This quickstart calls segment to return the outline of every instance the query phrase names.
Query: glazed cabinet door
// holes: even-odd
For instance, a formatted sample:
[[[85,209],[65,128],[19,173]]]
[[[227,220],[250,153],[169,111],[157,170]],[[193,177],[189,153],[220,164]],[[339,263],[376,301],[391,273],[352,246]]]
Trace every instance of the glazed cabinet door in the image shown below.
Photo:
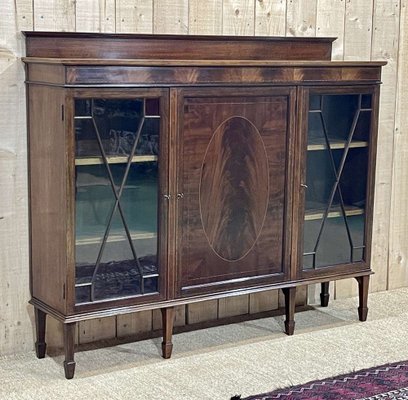
[[[177,270],[176,289],[178,295],[201,294],[280,281],[287,277],[290,208],[291,196],[288,183],[292,169],[288,155],[292,146],[292,126],[291,117],[295,101],[294,90],[289,88],[227,89],[218,88],[179,91],[178,184]]]
[[[298,185],[300,198],[299,217],[299,241],[300,249],[298,263],[302,277],[339,273],[358,272],[369,268],[374,179],[376,138],[377,125],[376,120],[378,96],[376,87],[317,88],[303,89],[300,96],[301,111],[300,126],[300,139],[301,155],[299,170],[302,171]]]
[[[168,96],[166,90],[142,90],[110,91],[96,90],[77,90],[72,97],[73,143],[74,195],[73,226],[75,242],[73,258],[74,270],[75,304],[78,309],[106,307],[108,302],[135,303],[165,298],[165,280],[167,265],[166,250],[167,209],[161,194],[167,192],[167,154]]]

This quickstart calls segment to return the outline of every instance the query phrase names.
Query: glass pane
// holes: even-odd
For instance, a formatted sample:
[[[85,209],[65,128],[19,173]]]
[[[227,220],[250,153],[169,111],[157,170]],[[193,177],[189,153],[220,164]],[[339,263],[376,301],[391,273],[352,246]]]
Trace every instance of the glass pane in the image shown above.
[[[76,166],[76,263],[81,266],[90,265],[95,265],[109,218],[115,202],[113,192],[107,171],[105,165],[92,165],[88,166]]]
[[[371,129],[371,112],[369,111],[361,111],[358,120],[355,132],[354,131],[353,140],[356,141],[368,141],[369,137],[370,127]]]
[[[75,109],[78,113],[75,117],[76,147],[76,302],[81,303],[111,299],[157,292],[159,275],[157,258],[158,244],[158,163],[160,119],[156,116],[152,118],[145,118],[144,113],[145,108],[144,99],[76,99]],[[159,99],[150,99],[150,108],[158,112]],[[80,115],[85,113],[84,108],[90,117],[85,118]],[[139,125],[141,134],[137,134]]]
[[[150,118],[145,121],[142,131],[140,139],[136,149],[136,154],[145,155],[158,155],[159,147],[159,138],[158,133],[160,130],[160,120],[156,118],[152,119]]]
[[[309,105],[309,109],[312,110],[320,110],[321,108],[321,96],[317,95],[312,95],[310,96]]]
[[[363,260],[365,241],[364,236],[366,191],[368,167],[368,141],[370,133],[371,111],[364,107],[371,104],[371,95],[321,95],[321,111],[315,106],[310,106],[309,118],[306,175],[304,239],[304,269],[310,269],[343,263],[355,262]],[[310,104],[317,104],[319,96],[311,95]]]
[[[361,105],[363,109],[371,109],[371,105],[372,97],[370,94],[364,94],[366,95],[362,95],[362,103]]]
[[[76,117],[87,116],[91,116],[91,100],[89,99],[79,99],[75,101],[75,115]]]
[[[115,156],[129,156],[136,139],[137,130],[141,122],[143,115],[143,101],[139,99],[126,100],[110,99],[95,99],[93,102],[93,114],[95,123],[98,129],[99,133],[106,155]]]
[[[320,151],[312,151],[307,153],[306,183],[308,187],[306,193],[306,211],[311,212],[314,210],[323,210],[327,207],[332,189],[336,180],[336,176],[332,166],[330,153],[327,149]],[[334,200],[338,203],[338,197]]]
[[[325,95],[323,98],[322,110],[323,116],[327,129],[327,134],[330,139],[335,139],[344,141],[348,138],[350,130],[352,126],[353,120],[359,105],[359,95]]]

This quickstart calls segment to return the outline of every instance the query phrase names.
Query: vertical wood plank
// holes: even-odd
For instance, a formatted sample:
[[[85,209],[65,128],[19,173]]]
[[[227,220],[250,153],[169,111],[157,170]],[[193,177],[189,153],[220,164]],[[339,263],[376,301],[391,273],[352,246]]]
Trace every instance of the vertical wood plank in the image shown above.
[[[116,316],[110,317],[95,319],[79,322],[79,343],[81,344],[88,343],[100,340],[115,338],[116,336]]]
[[[375,0],[373,21],[372,60],[386,60],[387,64],[382,70],[382,78],[383,84],[381,88],[379,122],[375,201],[373,228],[372,253],[372,267],[375,273],[370,279],[370,291],[379,291],[387,289],[390,222],[392,178],[392,166],[394,147],[394,138],[397,74],[399,23],[399,17],[400,13],[399,0]]]
[[[369,60],[371,55],[372,18],[373,10],[373,0],[346,0],[345,38],[344,41],[344,60]]]
[[[316,29],[316,36],[321,36],[338,37],[333,44],[332,55],[332,60],[342,60],[344,55],[344,37],[345,15],[345,0],[317,0]]]
[[[205,302],[194,303],[187,305],[186,311],[187,315],[187,323],[192,324],[201,322],[205,321],[209,321],[217,319],[218,313],[218,300],[203,301]]]
[[[286,32],[286,0],[256,0],[255,21],[255,35],[264,36],[285,36]]]
[[[408,0],[401,0],[400,37],[398,59],[398,78],[394,149],[393,167],[391,221],[390,227],[389,289],[391,289],[408,286],[408,177],[408,114],[406,110],[408,109],[408,94],[406,83],[408,80]]]
[[[34,23],[33,18],[33,0],[15,0],[17,25],[17,29],[21,31],[29,30],[33,30]]]
[[[23,55],[24,44],[22,36],[19,32],[21,19],[16,13],[20,11],[13,0],[1,0],[0,31],[0,299],[0,354],[11,354],[17,352],[25,352],[34,348],[34,327],[33,308],[28,305],[29,295],[28,251],[28,232],[27,165],[26,118],[24,68],[19,58]]]
[[[198,34],[203,34],[220,35],[222,32],[222,0],[208,0],[204,1],[200,0],[189,0],[189,34],[197,35]]]
[[[153,4],[154,8],[153,12],[154,17],[153,18],[154,33],[173,34],[188,34],[188,0],[154,0]]]
[[[116,31],[122,33],[153,33],[153,0],[116,0]]]
[[[124,337],[134,335],[145,332],[151,331],[153,326],[152,317],[152,311],[151,310],[147,311],[142,311],[135,313],[117,316],[117,337]]]
[[[34,29],[38,31],[75,31],[75,0],[35,0],[34,7]]]
[[[303,0],[288,0],[287,5],[287,12],[286,35],[289,36],[316,36],[316,18],[317,0],[308,0],[307,2]]]
[[[115,32],[115,0],[82,0],[76,2],[76,32]]]
[[[238,296],[230,297],[219,299],[219,304],[218,317],[221,318],[234,316],[246,314],[249,312],[249,295],[242,295]]]
[[[186,310],[185,306],[176,306],[175,309],[175,313],[174,326],[181,326],[185,325],[186,321]],[[153,330],[157,330],[162,328],[162,316],[160,308],[155,310],[153,310]]]
[[[267,311],[274,310],[279,308],[279,301],[278,294],[279,294],[278,290],[272,290],[263,292],[250,294],[249,303],[249,313],[252,314]]]
[[[63,324],[57,320],[50,316],[47,316],[46,325],[46,337],[47,349],[51,350],[54,349],[59,349],[63,348],[64,344],[63,331]],[[77,324],[76,327],[75,340],[75,344],[79,344],[79,324]]]
[[[340,280],[336,281],[335,284],[335,292],[334,298],[337,299],[342,299],[347,298],[354,297],[358,295],[358,285],[355,279],[351,278],[352,279]]]
[[[249,36],[254,35],[255,30],[255,20],[254,16],[255,12],[255,4],[253,0],[223,0],[223,28],[222,33],[225,35],[247,35]]]
[[[296,288],[296,294],[295,305],[297,306],[301,306],[306,305],[307,301],[307,286],[300,286]],[[280,308],[285,307],[285,298],[281,289],[278,291],[279,295],[279,306]]]

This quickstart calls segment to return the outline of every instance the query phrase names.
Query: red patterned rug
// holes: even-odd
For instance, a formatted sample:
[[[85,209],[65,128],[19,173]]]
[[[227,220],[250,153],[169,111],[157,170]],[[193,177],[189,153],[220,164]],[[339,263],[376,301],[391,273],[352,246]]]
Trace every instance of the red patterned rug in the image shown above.
[[[332,378],[310,382],[305,384],[283,389],[279,389],[272,392],[248,397],[244,399],[238,395],[231,398],[231,400],[270,400],[274,399],[295,400],[301,399],[316,400],[346,400],[350,399],[357,400],[392,400],[408,399],[408,362],[399,362],[392,364],[388,364],[343,375]]]

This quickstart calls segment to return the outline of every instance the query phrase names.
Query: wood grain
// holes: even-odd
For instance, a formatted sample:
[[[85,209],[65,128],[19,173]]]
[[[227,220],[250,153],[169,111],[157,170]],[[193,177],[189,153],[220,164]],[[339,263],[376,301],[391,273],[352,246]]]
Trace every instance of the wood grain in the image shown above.
[[[162,33],[169,34],[188,34],[188,3],[184,0],[153,0],[153,32],[156,34]]]
[[[381,291],[387,289],[389,257],[390,233],[393,227],[390,223],[391,211],[392,175],[394,152],[394,134],[397,81],[399,32],[400,22],[400,9],[398,0],[376,0],[374,7],[372,48],[371,60],[387,60],[387,64],[382,70],[382,80],[383,84],[381,88],[379,122],[378,151],[377,158],[375,204],[374,211],[372,250],[372,268],[375,272],[370,281],[370,291]]]
[[[238,315],[247,314],[249,311],[249,295],[245,295],[241,296],[237,296],[225,298],[218,300],[219,306],[218,317],[221,318],[229,317]]]
[[[286,0],[256,0],[255,19],[255,35],[268,36],[285,36],[286,32]]]
[[[105,318],[94,319],[87,321],[83,321],[79,323],[79,343],[82,344],[116,337],[116,317],[109,317]]]
[[[408,106],[408,93],[406,89],[406,84],[408,77],[408,4],[405,0],[402,2],[400,26],[400,38],[398,56],[398,75],[397,98],[394,141],[392,200],[391,207],[389,265],[389,289],[408,286],[408,239],[408,168],[407,164],[408,138],[408,115],[406,111]]]
[[[75,8],[76,0],[35,0],[34,7],[34,29],[38,31],[75,31]]]
[[[279,305],[278,300],[278,290],[270,290],[272,291],[267,291],[259,293],[250,294],[249,303],[249,313],[251,314],[278,309]]]
[[[202,224],[210,246],[221,258],[231,261],[240,260],[252,249],[260,233],[266,216],[269,193],[268,164],[266,152],[261,135],[257,129],[248,119],[235,116],[225,120],[217,127],[205,152],[205,156],[203,160],[199,191],[200,195],[200,209]]]
[[[121,33],[153,33],[153,0],[116,0],[116,32]]]
[[[16,170],[16,175],[7,174],[5,182],[6,190],[2,191],[1,202],[3,206],[0,235],[0,291],[6,296],[7,301],[0,304],[0,313],[4,319],[0,324],[8,327],[7,336],[0,343],[0,353],[4,354],[32,348],[32,331],[29,311],[23,299],[28,298],[27,283],[28,269],[26,223],[26,180],[24,131],[25,127],[24,105],[23,70],[17,59],[21,54],[22,47],[18,33],[22,29],[32,29],[33,17],[29,17],[33,5],[36,14],[34,29],[39,30],[75,30],[72,1],[26,0],[4,0],[1,7],[5,12],[0,29],[3,38],[0,47],[0,120],[1,132],[14,131],[15,135],[7,135],[7,140],[1,137],[1,171]],[[377,270],[384,267],[388,253],[385,248],[390,244],[390,288],[408,284],[405,277],[407,254],[406,244],[408,233],[404,227],[408,225],[401,216],[407,214],[404,208],[407,190],[404,185],[407,180],[403,155],[408,146],[399,130],[408,125],[402,111],[408,106],[402,89],[408,75],[406,71],[406,62],[400,58],[399,67],[399,108],[392,139],[396,138],[398,146],[395,158],[392,188],[393,194],[391,224],[387,221],[388,215],[379,211],[374,222],[379,230],[377,238],[373,242],[373,265]],[[384,40],[381,51],[385,59],[389,51],[392,55],[399,38],[404,43],[405,51],[400,44],[400,55],[406,57],[406,29],[401,22],[401,36],[388,35]],[[372,18],[371,1],[361,3],[367,19]],[[202,13],[202,32],[213,28],[205,26],[214,23]],[[122,10],[126,0],[117,0],[117,15],[123,15]],[[368,35],[364,35],[362,46],[369,50],[371,40]],[[390,132],[390,123],[386,117],[380,132],[380,142],[383,128]],[[390,234],[382,240],[378,239],[386,229],[387,223],[390,227]],[[271,31],[280,29],[281,22],[271,22],[270,27]],[[408,23],[406,16],[406,0],[401,8],[406,27]],[[382,87],[382,93],[394,90],[387,82]],[[383,13],[388,22],[392,24],[386,13],[379,10],[378,17]],[[318,1],[330,5],[337,6],[334,1]],[[151,13],[153,7],[147,4],[145,12]],[[384,154],[384,160],[390,161],[391,154]],[[382,24],[381,29],[384,33],[388,28],[386,24]],[[41,13],[49,6],[52,10],[45,14]],[[382,151],[379,147],[379,163],[381,163]],[[14,265],[13,269],[2,267],[4,265]],[[386,182],[384,173],[384,185],[391,185],[390,181]],[[260,19],[256,14],[255,28]],[[258,12],[261,2],[257,1],[256,7]],[[146,21],[143,17],[136,25]],[[119,31],[120,21],[115,20]],[[376,172],[381,175],[381,165]],[[263,0],[263,4],[274,2]],[[133,22],[129,20],[129,25],[133,26]],[[323,25],[317,21],[317,27]],[[373,282],[373,291],[377,285]],[[374,41],[377,33],[373,32]],[[389,114],[393,112],[390,105]],[[378,210],[386,208],[381,205]],[[386,4],[385,11],[390,8]],[[379,202],[383,201],[377,196]]]
[[[287,0],[287,10],[286,33],[287,36],[316,36],[316,14],[317,0],[308,0],[307,2],[302,0]]]
[[[368,3],[363,0],[350,1],[346,0],[346,11],[344,47],[344,60],[356,60],[369,59],[378,60],[396,57],[396,46],[395,35],[398,28],[399,11],[395,7],[395,1],[379,0]],[[392,128],[395,109],[395,103],[389,112],[383,105],[379,118],[380,122],[383,118],[389,119],[387,123],[380,126],[379,137],[377,177],[375,208],[375,215],[373,231],[373,249],[374,253],[373,266],[379,273],[377,277],[372,279],[373,287],[369,290],[378,290],[385,289],[387,282],[386,273],[388,262],[388,238],[391,183],[391,170],[393,139],[394,134]],[[357,286],[354,280],[336,281],[336,296],[343,298],[357,295]],[[381,90],[389,93],[388,98],[391,94],[395,102],[395,86],[392,82],[392,65],[389,73],[386,66],[383,71],[387,79]],[[388,102],[386,93],[385,98],[381,95],[382,104]],[[388,48],[385,54],[382,48]]]
[[[79,32],[115,32],[115,0],[82,0],[76,2],[75,13],[75,29]]]
[[[186,307],[187,324],[192,324],[207,321],[216,320],[218,317],[218,300],[209,300],[211,301],[206,301],[198,303],[189,304]]]
[[[186,306],[182,305],[183,306],[178,306],[174,307],[175,311],[174,327],[175,326],[184,326],[186,322]],[[153,310],[153,330],[157,330],[162,328],[162,314],[160,310],[161,309],[157,309]]]
[[[14,0],[15,7],[17,26],[17,31],[33,30],[34,26],[33,15],[33,4],[34,4],[33,0]],[[3,18],[5,17],[3,14]]]
[[[136,335],[143,332],[150,332],[153,328],[152,315],[152,311],[150,310],[148,311],[141,311],[141,312],[117,316],[117,328],[116,337],[122,337]]]
[[[197,35],[210,34],[219,35],[222,33],[223,11],[222,5],[224,0],[208,0],[204,1],[200,0],[189,0],[189,35]]]
[[[83,33],[72,34],[68,33],[26,32],[26,38],[27,56],[34,57],[63,58],[81,58],[120,59],[194,60],[299,60],[330,61],[332,38],[319,38],[312,41],[307,38],[256,37],[242,36],[223,37],[211,35],[190,37],[186,35],[142,35]],[[85,39],[88,45],[85,50],[83,44]]]
[[[317,0],[316,29],[316,36],[325,36],[338,37],[333,43],[332,60],[342,60],[344,55],[344,39],[345,17],[345,8],[346,0]]]
[[[373,2],[365,0],[346,0],[346,7],[344,47],[344,60],[353,60],[370,59],[371,53],[372,24],[373,12]]]
[[[13,0],[1,1],[0,44],[0,191],[0,296],[0,329],[1,333],[0,348],[0,354],[10,354],[18,352],[26,352],[33,349],[34,337],[33,309],[26,304],[29,299],[29,274],[28,270],[29,258],[27,180],[27,146],[24,71],[19,59],[23,54],[24,45],[19,29],[22,17]]]
[[[188,97],[184,104],[184,122],[183,135],[180,139],[183,143],[183,153],[182,190],[184,197],[180,207],[182,225],[180,227],[181,268],[178,279],[182,287],[264,274],[279,273],[283,271],[283,251],[282,247],[283,231],[284,176],[285,166],[284,153],[285,155],[287,129],[286,112],[288,106],[285,98],[280,96],[260,97],[241,96],[236,98],[227,96],[228,90],[223,97],[214,95],[218,92],[207,91],[207,96],[202,98]],[[213,178],[218,172],[215,165],[213,174],[210,169],[212,161],[208,162],[205,157],[206,149],[210,149],[214,131],[233,116],[239,116],[250,121],[259,132],[264,147],[258,147],[262,154],[255,157],[244,154],[240,154],[241,161],[247,157],[262,163],[266,151],[268,159],[264,169],[269,171],[268,175],[258,172],[257,179],[265,190],[271,181],[269,194],[265,194],[260,186],[248,201],[251,212],[259,213],[255,218],[256,222],[262,220],[263,225],[262,234],[258,237],[258,228],[253,229],[252,239],[257,236],[256,246],[248,245],[245,248],[248,253],[243,259],[234,254],[232,263],[225,257],[232,254],[217,255],[211,247],[212,239],[217,238],[219,246],[221,238],[218,233],[209,232],[205,236],[205,226],[216,231],[217,226],[207,221],[217,213],[228,215],[229,211],[223,205],[222,185],[218,184],[213,188],[205,187],[207,181],[210,186]],[[228,183],[233,191],[239,189],[241,179]],[[216,198],[201,198],[201,212],[200,209],[200,192],[205,197],[210,190]],[[264,199],[268,195],[268,211],[265,218]],[[209,172],[206,180],[206,172],[202,173],[203,163]],[[235,138],[238,131],[234,129],[231,132]],[[210,150],[206,154],[213,154]],[[243,148],[247,150],[248,144]],[[209,208],[212,203],[213,209]],[[236,97],[238,92],[234,91]]]
[[[48,88],[44,86],[30,86],[28,95],[28,99],[31,116],[29,120],[30,144],[30,183],[31,199],[30,203],[31,225],[31,256],[32,278],[32,296],[48,304],[64,314],[67,310],[65,299],[65,288],[68,265],[67,260],[68,249],[67,228],[68,216],[66,212],[68,203],[67,188],[68,173],[66,169],[67,162],[66,153],[66,139],[64,123],[61,112],[65,97],[65,93],[60,88]]]
[[[254,35],[254,28],[255,24],[254,17],[254,12],[255,2],[251,0],[223,0],[223,18],[222,35],[245,35],[250,36]]]
[[[222,35],[223,13],[223,0],[209,0],[205,1],[199,0],[189,0],[189,12],[188,16],[189,20],[189,34],[192,35]],[[217,319],[218,315],[218,300],[211,300],[186,306],[186,322],[189,324]],[[177,132],[177,127],[174,132]],[[178,179],[175,176],[175,181]]]

